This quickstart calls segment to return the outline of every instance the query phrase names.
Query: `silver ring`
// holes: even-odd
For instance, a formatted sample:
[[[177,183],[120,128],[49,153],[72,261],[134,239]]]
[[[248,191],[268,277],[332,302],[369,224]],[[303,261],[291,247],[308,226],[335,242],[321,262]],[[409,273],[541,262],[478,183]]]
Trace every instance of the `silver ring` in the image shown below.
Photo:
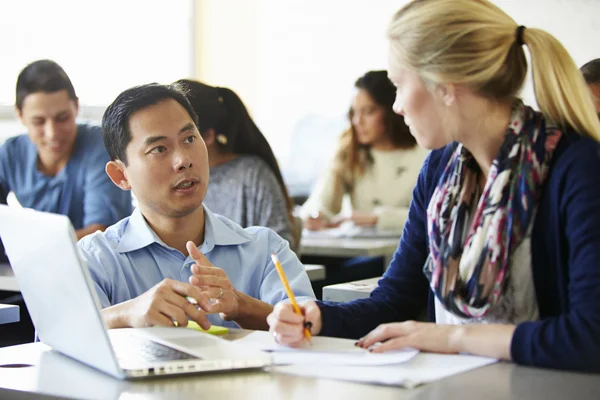
[[[221,299],[223,296],[223,292],[224,294],[223,288],[219,287],[221,288],[219,288],[220,292],[218,297],[216,297],[217,300]]]

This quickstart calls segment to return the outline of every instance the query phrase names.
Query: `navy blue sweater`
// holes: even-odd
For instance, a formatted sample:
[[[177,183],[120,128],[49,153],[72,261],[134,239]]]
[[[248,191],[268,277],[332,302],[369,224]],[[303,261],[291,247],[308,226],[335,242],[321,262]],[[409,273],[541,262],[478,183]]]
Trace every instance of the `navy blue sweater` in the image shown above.
[[[534,284],[541,320],[521,323],[517,326],[511,344],[511,357],[518,364],[561,369],[600,372],[600,145],[590,138],[571,133],[563,136],[556,149],[534,223],[531,239],[532,265]],[[346,303],[319,302],[323,320],[322,335],[355,338],[362,337],[380,324],[414,319],[427,305],[429,321],[435,322],[433,294],[422,271],[428,252],[428,242],[426,232],[426,211],[430,198],[454,148],[452,144],[442,149],[431,152],[424,164],[414,191],[408,219],[398,248],[388,269],[369,298]]]

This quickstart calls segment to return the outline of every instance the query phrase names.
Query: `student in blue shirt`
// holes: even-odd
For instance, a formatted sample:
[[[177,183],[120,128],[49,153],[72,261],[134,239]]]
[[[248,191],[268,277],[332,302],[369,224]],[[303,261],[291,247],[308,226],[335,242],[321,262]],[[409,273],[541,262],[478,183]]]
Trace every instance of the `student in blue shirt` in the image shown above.
[[[100,128],[96,126],[77,124],[75,120],[78,112],[78,99],[70,79],[59,65],[49,60],[39,60],[28,65],[19,74],[16,87],[16,113],[21,122],[26,126],[28,133],[8,139],[0,148],[0,186],[4,192],[13,191],[21,204],[29,208],[66,215],[70,218],[79,238],[98,230],[102,230],[131,213],[132,209],[130,193],[121,191],[113,185],[104,170],[109,158],[103,143]]]
[[[267,329],[266,317],[272,310],[274,304],[287,298],[270,256],[273,252],[279,256],[294,293],[305,300],[315,297],[303,266],[284,240],[271,230],[263,227],[242,228],[226,218],[214,214],[202,204],[210,181],[207,149],[197,127],[197,117],[183,92],[175,85],[149,84],[132,88],[120,94],[105,112],[102,124],[105,145],[112,159],[105,168],[112,181],[123,190],[133,190],[139,205],[131,217],[126,218],[102,232],[89,235],[78,243],[90,269],[103,309],[103,316],[109,328],[161,325],[186,325],[189,317],[206,329],[212,324],[253,329]]]
[[[267,320],[280,343],[294,345],[302,341],[304,321],[312,322],[312,333],[360,339],[356,345],[379,352],[405,347],[440,353],[467,353],[498,358],[529,366],[600,372],[600,124],[585,82],[567,51],[554,37],[542,30],[517,25],[513,19],[487,0],[431,0],[410,2],[394,15],[387,34],[390,40],[389,75],[397,90],[394,110],[403,116],[420,146],[433,150],[422,167],[401,241],[389,268],[369,298],[347,303],[308,302],[303,304],[304,316],[297,316],[288,304],[279,304]],[[524,45],[530,52],[538,111],[523,104],[517,97],[528,73]],[[423,307],[428,307],[429,322],[414,321]]]

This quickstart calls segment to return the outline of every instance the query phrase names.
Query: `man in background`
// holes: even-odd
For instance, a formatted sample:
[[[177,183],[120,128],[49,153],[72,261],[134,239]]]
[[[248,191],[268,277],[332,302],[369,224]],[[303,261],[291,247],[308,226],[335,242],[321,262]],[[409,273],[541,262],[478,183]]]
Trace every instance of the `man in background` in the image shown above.
[[[589,88],[592,94],[597,113],[598,113],[600,117],[600,58],[589,61],[580,68],[580,69]]]
[[[27,133],[8,139],[0,148],[0,203],[5,203],[7,194],[12,191],[23,207],[66,215],[70,218],[78,238],[98,230],[102,230],[132,213],[131,194],[114,186],[105,172],[105,165],[110,159],[104,146],[100,127],[76,123],[79,105],[73,85],[64,70],[55,62],[48,60],[38,60],[26,66],[20,73],[17,80],[15,109],[18,118],[27,129]],[[21,322],[0,327],[0,346],[33,341],[34,333],[26,308],[18,292],[0,292],[0,301],[21,306]],[[5,258],[3,251],[0,259]]]

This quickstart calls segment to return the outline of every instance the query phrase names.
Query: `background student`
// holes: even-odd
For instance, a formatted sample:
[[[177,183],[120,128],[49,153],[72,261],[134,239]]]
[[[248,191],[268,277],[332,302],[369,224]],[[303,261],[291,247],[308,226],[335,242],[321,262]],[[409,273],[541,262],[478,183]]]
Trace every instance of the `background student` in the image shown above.
[[[388,30],[390,42],[390,77],[398,89],[394,111],[405,116],[419,145],[434,150],[423,165],[402,239],[389,269],[369,298],[347,303],[306,303],[303,307],[305,317],[298,317],[288,304],[278,304],[268,320],[277,340],[292,345],[302,341],[303,320],[311,321],[313,334],[360,338],[358,345],[367,349],[381,341],[375,353],[403,347],[443,353],[465,353],[493,357],[531,366],[600,372],[600,176],[589,171],[600,171],[600,123],[581,73],[563,46],[546,31],[520,26],[499,8],[486,0],[430,0],[411,2],[395,14]],[[535,94],[541,113],[523,104],[517,97],[528,73],[524,45],[531,55]],[[411,322],[427,304],[430,323]]]
[[[595,59],[590,61],[583,65],[580,69],[589,88],[592,94],[593,99],[597,113],[600,117],[600,59]]]
[[[118,190],[112,183],[103,169],[110,159],[102,142],[100,127],[76,123],[79,106],[79,101],[69,77],[58,64],[50,60],[38,60],[26,66],[17,78],[15,111],[20,121],[27,129],[27,134],[12,137],[0,146],[0,203],[5,203],[7,194],[11,191],[15,193],[18,200],[24,207],[66,215],[71,219],[78,239],[97,230],[102,230],[131,213],[132,209],[130,193]],[[9,345],[33,341],[34,329],[24,302],[19,292],[0,292],[0,298],[4,303],[20,305],[20,323],[0,326],[0,345]],[[6,261],[0,244],[0,262]]]
[[[301,211],[305,228],[315,230],[335,226],[346,220],[353,221],[356,225],[375,226],[380,229],[401,231],[406,220],[414,186],[422,163],[428,152],[418,146],[402,116],[395,114],[392,108],[395,96],[395,88],[388,78],[387,71],[369,71],[355,82],[356,91],[349,114],[350,128],[342,134],[331,166],[317,184]],[[340,215],[344,194],[349,194],[352,208],[352,215]]]
[[[356,91],[349,114],[350,128],[342,134],[332,163],[303,206],[300,213],[304,221],[304,227],[310,231],[337,226],[346,220],[361,226],[373,226],[382,230],[401,231],[406,220],[413,191],[421,165],[427,154],[427,150],[420,148],[411,134],[402,116],[394,113],[392,108],[395,96],[395,88],[388,78],[387,71],[369,71],[355,82]],[[304,263],[325,265],[327,269],[327,279],[312,283],[316,293],[320,299],[323,286],[344,282],[381,276],[384,269],[384,257],[356,257],[350,258],[315,256],[301,256]],[[350,197],[352,211],[350,215],[340,214],[343,198],[347,193]]]
[[[27,129],[27,133],[8,139],[0,148],[0,185],[6,193],[12,190],[23,207],[66,215],[70,218],[78,238],[98,230],[102,230],[131,213],[132,209],[130,194],[115,187],[103,170],[109,158],[102,141],[100,127],[76,123],[79,106],[79,102],[70,79],[59,65],[49,60],[40,60],[27,65],[17,78],[15,110],[20,121]]]
[[[264,226],[272,229],[289,242],[293,250],[298,246],[300,226],[296,228],[292,213],[293,205],[275,157],[269,143],[251,118],[244,104],[235,92],[227,88],[210,86],[193,80],[181,80],[177,82],[187,90],[186,94],[198,116],[198,126],[208,149],[210,170],[209,189],[203,203],[216,213],[225,216],[244,227],[255,226]]]

